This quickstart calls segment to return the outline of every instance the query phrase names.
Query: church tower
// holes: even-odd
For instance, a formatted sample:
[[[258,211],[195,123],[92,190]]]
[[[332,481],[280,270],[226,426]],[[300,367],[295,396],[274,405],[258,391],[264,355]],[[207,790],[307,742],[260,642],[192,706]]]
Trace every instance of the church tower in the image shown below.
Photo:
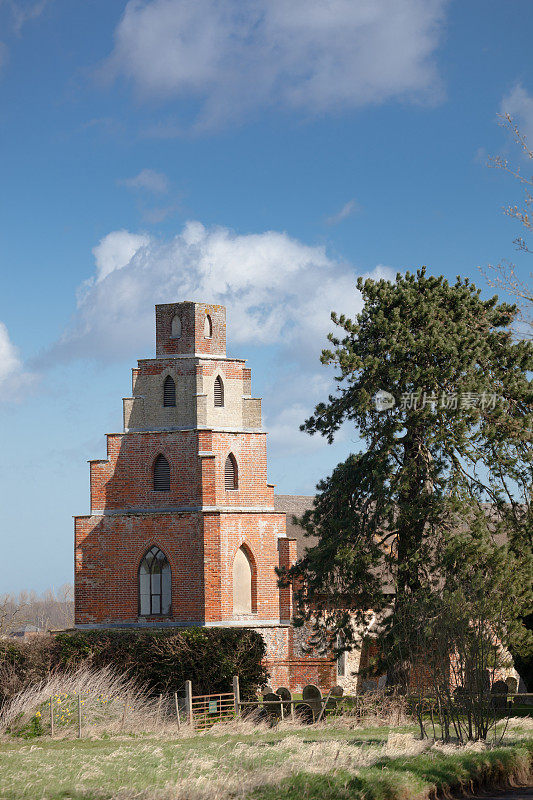
[[[287,538],[285,512],[275,510],[273,485],[267,482],[266,434],[261,425],[261,400],[251,396],[251,372],[243,360],[226,357],[226,314],[223,306],[190,302],[156,305],[156,358],[139,360],[132,372],[132,396],[123,400],[124,431],[107,435],[107,459],[90,461],[90,515],[75,517],[75,623],[78,628],[197,626],[254,627],[264,638],[267,650],[266,664],[274,684],[300,688],[310,682],[330,686],[334,668],[329,658],[308,656],[301,635],[291,627],[292,591],[277,585],[276,567],[288,567],[297,560],[297,540]]]
[[[75,517],[76,626],[81,627],[138,626],[243,625],[262,628],[290,623],[290,592],[278,589],[275,566],[286,565],[295,554],[294,543],[286,538],[285,515],[274,510],[273,486],[267,483],[266,435],[261,426],[261,400],[251,396],[251,373],[242,359],[227,358],[225,307],[184,301],[156,306],[156,358],[140,360],[132,376],[132,397],[124,399],[124,433],[107,434],[107,459],[90,462],[90,516]]]
[[[288,663],[291,608],[291,590],[278,588],[275,567],[291,565],[296,557],[296,542],[286,537],[285,514],[274,510],[274,487],[267,482],[266,434],[261,427],[261,400],[251,396],[251,373],[243,360],[226,357],[226,308],[217,305],[183,302],[156,306],[156,358],[139,360],[132,372],[132,396],[124,399],[124,432],[107,434],[107,459],[90,461],[90,515],[75,517],[75,624],[79,628],[162,626],[244,626],[257,628],[267,641],[268,663]]]

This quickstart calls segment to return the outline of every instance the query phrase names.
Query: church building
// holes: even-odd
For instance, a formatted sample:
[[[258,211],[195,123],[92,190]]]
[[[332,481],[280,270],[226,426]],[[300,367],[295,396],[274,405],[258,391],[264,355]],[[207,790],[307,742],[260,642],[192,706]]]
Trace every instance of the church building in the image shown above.
[[[266,434],[261,425],[261,399],[252,397],[251,372],[244,360],[226,357],[226,314],[223,306],[190,302],[156,305],[156,358],[139,360],[132,372],[132,396],[123,400],[124,431],[107,435],[107,458],[90,462],[90,515],[75,517],[75,623],[78,628],[193,626],[245,626],[258,630],[267,644],[267,663],[272,683],[296,690],[311,682],[326,688],[337,681],[338,664],[329,658],[310,656],[302,647],[302,633],[291,627],[292,590],[278,588],[275,567],[288,567],[299,557],[297,539],[287,537],[285,510],[291,507],[286,497],[276,506],[273,484],[268,484]]]

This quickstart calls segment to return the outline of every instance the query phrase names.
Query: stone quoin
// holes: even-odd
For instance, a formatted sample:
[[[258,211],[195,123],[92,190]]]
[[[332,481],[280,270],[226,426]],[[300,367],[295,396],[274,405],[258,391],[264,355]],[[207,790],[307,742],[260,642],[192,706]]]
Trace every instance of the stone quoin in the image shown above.
[[[261,400],[251,396],[251,373],[244,360],[226,357],[226,312],[223,306],[191,302],[156,305],[156,358],[139,360],[132,372],[132,396],[123,400],[124,431],[107,435],[107,459],[90,461],[90,515],[75,517],[75,623],[78,628],[194,626],[246,626],[261,632],[267,645],[267,665],[272,683],[298,690],[310,682],[327,689],[337,679],[334,660],[307,654],[301,636],[291,627],[292,591],[278,588],[275,568],[289,566],[297,559],[297,541],[286,536],[286,514],[276,510],[273,485],[267,482],[266,434],[261,425]]]

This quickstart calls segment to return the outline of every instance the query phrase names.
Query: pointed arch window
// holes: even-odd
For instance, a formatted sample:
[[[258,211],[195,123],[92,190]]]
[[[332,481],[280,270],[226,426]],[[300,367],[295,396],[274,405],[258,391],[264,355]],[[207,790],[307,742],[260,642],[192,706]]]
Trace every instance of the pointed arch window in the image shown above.
[[[214,383],[214,403],[215,407],[224,407],[224,385],[222,380],[220,376],[217,376]]]
[[[139,615],[144,616],[168,616],[171,612],[171,569],[167,557],[158,547],[154,546],[145,555],[139,567]]]
[[[231,452],[227,458],[225,464],[225,490],[236,490],[238,487],[238,468],[236,460],[233,454]]]
[[[176,314],[173,318],[171,324],[171,338],[180,338],[182,331],[182,326],[180,317]]]
[[[210,315],[206,315],[204,325],[204,337],[207,338],[212,338],[212,323]]]
[[[345,677],[346,673],[346,651],[343,651],[337,655],[336,665],[337,667],[337,677]],[[340,649],[340,648],[344,647],[345,642],[344,635],[340,631],[336,638],[336,647]]]
[[[173,379],[170,375],[165,378],[163,386],[163,407],[176,407],[176,387]]]
[[[251,561],[245,548],[241,546],[236,553],[233,564],[233,614],[253,613],[254,577],[254,572]]]
[[[170,465],[166,458],[160,454],[156,459],[154,463],[153,476],[153,489],[156,491],[170,491]]]

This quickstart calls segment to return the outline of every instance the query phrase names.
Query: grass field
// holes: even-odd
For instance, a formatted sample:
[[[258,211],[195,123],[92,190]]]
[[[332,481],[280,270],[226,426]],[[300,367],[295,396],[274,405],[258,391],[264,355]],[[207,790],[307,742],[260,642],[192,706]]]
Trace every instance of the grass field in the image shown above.
[[[331,724],[309,728],[284,723],[276,729],[252,728],[251,723],[239,723],[203,734],[194,734],[184,731],[178,736],[162,730],[159,734],[52,740],[42,737],[30,740],[4,739],[0,741],[0,797],[4,800],[28,798],[35,800],[104,800],[108,798],[146,800],[226,800],[230,798],[254,798],[258,800],[330,800],[362,798],[380,800],[426,798],[434,787],[467,785],[471,779],[512,777],[524,779],[529,770],[533,748],[532,722],[517,719],[512,722],[503,746],[492,750],[477,745],[461,750],[452,746],[440,746],[417,740],[414,727],[377,727],[355,728],[349,725]]]

